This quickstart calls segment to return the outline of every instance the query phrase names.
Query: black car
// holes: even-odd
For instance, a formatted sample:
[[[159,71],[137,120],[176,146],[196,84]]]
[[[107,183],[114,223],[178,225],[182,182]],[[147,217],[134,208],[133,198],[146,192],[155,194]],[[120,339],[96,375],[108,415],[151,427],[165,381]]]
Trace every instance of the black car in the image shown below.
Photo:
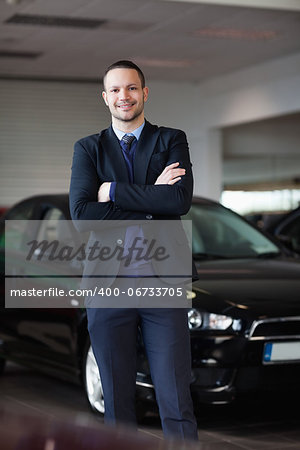
[[[217,203],[203,198],[194,198],[191,210],[183,219],[192,220],[192,247],[199,278],[186,293],[193,302],[188,314],[188,320],[191,336],[192,364],[192,392],[195,403],[226,403],[232,401],[239,393],[269,389],[299,389],[300,369],[300,263],[291,257],[288,251],[272,240],[237,214]],[[6,360],[12,360],[73,382],[82,382],[92,409],[104,413],[104,402],[100,378],[88,337],[85,308],[80,306],[80,298],[68,298],[68,307],[38,308],[4,308],[4,219],[15,222],[13,245],[13,261],[19,261],[18,255],[22,250],[22,233],[18,224],[25,223],[31,237],[48,238],[71,242],[77,235],[70,221],[68,230],[61,219],[70,219],[67,195],[36,196],[21,202],[6,213],[0,225],[1,269],[0,363],[3,370]],[[155,396],[148,365],[143,349],[142,339],[139,338],[137,346],[138,361],[137,382],[137,392],[139,400],[153,401]],[[23,266],[24,278],[26,282],[26,266]]]
[[[280,217],[280,218],[264,228],[267,232],[274,236],[278,239],[289,248],[295,252],[300,256],[300,207],[299,207]]]

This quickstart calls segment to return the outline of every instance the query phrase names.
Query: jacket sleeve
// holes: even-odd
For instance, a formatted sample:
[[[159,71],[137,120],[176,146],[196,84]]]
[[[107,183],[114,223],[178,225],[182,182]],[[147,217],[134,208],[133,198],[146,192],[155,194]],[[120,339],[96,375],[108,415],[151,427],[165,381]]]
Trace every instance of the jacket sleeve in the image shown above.
[[[173,185],[161,185],[147,184],[143,185],[131,184],[120,182],[116,182],[115,199],[115,208],[123,210],[142,211],[153,214],[162,215],[183,215],[187,213],[191,205],[193,189],[193,178],[189,153],[188,146],[185,133],[179,130],[169,144],[167,166],[175,162],[180,162],[179,167],[187,169],[185,175],[177,182]]]
[[[132,211],[123,211],[114,209],[113,202],[98,202],[98,190],[102,182],[97,175],[96,162],[80,140],[75,143],[74,149],[69,196],[69,204],[71,217],[78,231],[87,231],[94,228],[95,224],[94,221],[101,220],[128,220],[132,219]]]

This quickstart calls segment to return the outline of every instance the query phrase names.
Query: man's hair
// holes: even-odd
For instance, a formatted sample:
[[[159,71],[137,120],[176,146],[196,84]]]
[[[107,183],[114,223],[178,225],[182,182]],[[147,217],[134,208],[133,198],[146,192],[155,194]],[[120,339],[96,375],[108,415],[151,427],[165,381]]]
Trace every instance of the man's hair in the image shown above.
[[[105,71],[103,79],[104,88],[105,90],[105,79],[108,72],[114,69],[121,68],[132,69],[136,70],[141,81],[142,88],[146,87],[145,86],[145,77],[142,71],[136,64],[131,61],[127,60],[120,60],[110,65]]]

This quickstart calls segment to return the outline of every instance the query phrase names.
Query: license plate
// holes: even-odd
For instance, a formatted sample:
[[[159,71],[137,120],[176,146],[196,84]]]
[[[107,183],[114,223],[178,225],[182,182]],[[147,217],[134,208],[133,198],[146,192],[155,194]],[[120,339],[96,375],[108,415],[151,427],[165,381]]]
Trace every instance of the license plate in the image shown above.
[[[277,342],[275,343],[269,342],[265,344],[264,349],[263,362],[266,363],[294,362],[300,361],[300,340],[295,342]]]

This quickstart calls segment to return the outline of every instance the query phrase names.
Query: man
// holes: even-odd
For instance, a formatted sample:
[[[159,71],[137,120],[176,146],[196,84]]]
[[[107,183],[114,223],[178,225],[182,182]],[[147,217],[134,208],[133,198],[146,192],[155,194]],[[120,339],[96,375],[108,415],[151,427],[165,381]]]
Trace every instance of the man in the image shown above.
[[[130,61],[119,61],[109,66],[105,73],[103,98],[111,113],[112,126],[98,134],[81,139],[75,144],[70,191],[70,209],[73,220],[137,220],[170,219],[177,220],[190,209],[193,185],[190,159],[185,134],[179,130],[151,125],[144,117],[144,104],[147,100],[149,92],[141,69]],[[197,439],[197,429],[190,392],[191,372],[190,347],[186,305],[181,308],[88,308],[88,327],[92,346],[99,369],[103,387],[105,403],[105,420],[112,423],[121,422],[135,423],[136,341],[138,326],[142,333],[158,404],[164,436],[186,439]],[[136,286],[136,278],[129,277],[125,267],[125,284]]]

